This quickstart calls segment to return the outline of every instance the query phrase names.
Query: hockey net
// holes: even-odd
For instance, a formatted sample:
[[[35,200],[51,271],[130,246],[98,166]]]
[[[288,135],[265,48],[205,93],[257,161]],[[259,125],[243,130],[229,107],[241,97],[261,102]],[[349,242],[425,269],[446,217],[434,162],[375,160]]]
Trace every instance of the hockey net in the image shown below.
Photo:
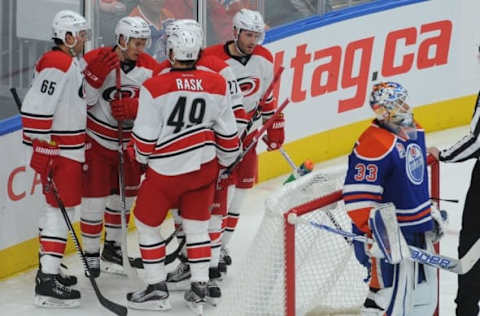
[[[366,269],[356,261],[352,244],[341,236],[307,225],[290,225],[286,219],[289,213],[294,212],[303,218],[351,232],[351,221],[345,211],[341,190],[343,180],[342,176],[326,174],[316,171],[284,186],[268,198],[265,203],[265,213],[259,229],[245,257],[241,259],[239,273],[231,276],[233,285],[225,288],[222,302],[217,308],[215,315],[273,315],[277,316],[282,315],[359,315],[361,306],[366,298],[368,286],[364,281],[368,276]],[[434,163],[430,173],[431,195],[438,197],[438,164]]]

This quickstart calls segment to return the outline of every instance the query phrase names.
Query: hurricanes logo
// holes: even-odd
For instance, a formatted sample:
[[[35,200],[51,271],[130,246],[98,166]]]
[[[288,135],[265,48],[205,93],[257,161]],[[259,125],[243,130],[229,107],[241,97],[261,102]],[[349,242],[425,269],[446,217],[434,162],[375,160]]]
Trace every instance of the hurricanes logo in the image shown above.
[[[131,85],[123,85],[120,87],[121,97],[124,98],[138,98],[139,94],[139,87]],[[106,89],[105,89],[102,95],[103,99],[108,102],[112,101],[112,100],[116,99],[117,90],[116,87],[110,87]]]
[[[420,146],[416,144],[411,144],[407,146],[406,153],[406,167],[407,175],[410,181],[415,184],[418,185],[422,184],[424,179],[425,163]]]
[[[246,97],[250,96],[254,94],[259,90],[260,86],[260,79],[255,77],[245,77],[241,78],[238,78],[237,81],[239,85],[244,97]]]

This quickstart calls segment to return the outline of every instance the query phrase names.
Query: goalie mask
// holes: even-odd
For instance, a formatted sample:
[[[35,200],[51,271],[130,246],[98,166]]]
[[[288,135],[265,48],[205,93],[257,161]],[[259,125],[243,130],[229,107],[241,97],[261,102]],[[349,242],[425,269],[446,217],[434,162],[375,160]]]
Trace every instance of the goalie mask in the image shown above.
[[[71,49],[77,44],[77,38],[84,37],[88,40],[91,38],[91,30],[88,23],[84,17],[77,13],[70,10],[62,10],[56,14],[53,20],[52,25],[52,38],[61,40],[65,46]],[[66,37],[67,33],[71,33],[75,39],[74,43],[70,45],[66,43]]]
[[[259,33],[259,38],[257,44],[261,44],[265,37],[265,24],[262,16],[260,12],[247,9],[242,9],[236,13],[233,19],[233,28],[237,31],[236,35],[234,39],[236,43],[239,35],[242,30],[244,30]]]
[[[127,50],[128,41],[132,38],[138,38],[147,40],[146,47],[149,47],[151,43],[151,32],[150,28],[146,22],[142,18],[138,17],[125,17],[120,19],[115,28],[116,42],[119,48],[123,51]],[[120,45],[120,36],[123,36],[125,42],[125,46]]]
[[[416,139],[416,129],[411,109],[406,102],[408,95],[407,90],[400,84],[393,82],[384,82],[374,85],[370,98],[370,105],[376,115],[377,120],[393,132],[402,137],[408,139]]]

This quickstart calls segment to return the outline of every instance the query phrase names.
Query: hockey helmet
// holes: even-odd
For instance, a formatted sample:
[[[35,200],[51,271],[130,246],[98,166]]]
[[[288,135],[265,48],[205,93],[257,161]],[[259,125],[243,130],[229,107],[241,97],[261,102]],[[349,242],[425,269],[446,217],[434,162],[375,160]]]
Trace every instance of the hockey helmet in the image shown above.
[[[174,30],[167,40],[167,50],[169,53],[171,49],[174,55],[173,60],[169,58],[170,62],[173,64],[175,60],[184,61],[193,61],[197,60],[202,45],[202,41],[199,38],[196,33],[190,30],[182,29]]]
[[[84,17],[77,13],[73,11],[69,10],[62,10],[57,13],[54,18],[52,24],[52,38],[60,40],[64,42],[66,46],[71,48],[76,45],[77,41],[76,37],[82,36],[80,32],[84,31],[88,41],[91,37],[91,30],[88,23]],[[67,33],[71,33],[75,38],[75,42],[71,45],[67,45],[65,38]]]
[[[259,44],[263,42],[265,35],[265,24],[262,16],[260,12],[252,10],[246,9],[244,8],[237,12],[233,18],[233,27],[238,31],[236,41],[241,30],[245,30],[260,33],[259,41],[258,42]]]
[[[151,32],[150,28],[143,18],[139,17],[132,17],[124,17],[118,21],[114,32],[116,36],[116,43],[122,50],[126,50],[128,42],[130,38],[134,38],[147,39],[147,43],[146,46],[149,47],[151,43]],[[120,45],[120,36],[124,36],[123,37],[125,41],[125,46]]]

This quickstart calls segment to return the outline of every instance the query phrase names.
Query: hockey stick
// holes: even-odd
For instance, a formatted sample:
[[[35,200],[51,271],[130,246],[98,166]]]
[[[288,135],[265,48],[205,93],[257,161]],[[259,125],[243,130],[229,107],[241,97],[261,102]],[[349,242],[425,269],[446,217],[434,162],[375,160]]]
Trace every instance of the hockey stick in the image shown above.
[[[63,202],[59,196],[58,191],[55,184],[53,180],[51,172],[48,177],[48,186],[47,191],[51,190],[52,193],[62,214],[66,224],[70,232],[76,249],[80,257],[83,264],[85,273],[91,283],[95,293],[101,305],[115,314],[121,316],[126,316],[128,312],[127,308],[110,300],[103,296],[99,289],[95,279],[91,274],[83,251],[70,219],[68,215]]]
[[[409,245],[410,253],[411,255],[409,259],[416,262],[452,272],[458,274],[466,274],[480,258],[480,239],[478,239],[465,255],[460,259],[456,259],[438,254],[432,253],[426,250]],[[296,223],[308,224],[314,227],[342,236],[346,238],[364,243],[371,244],[373,243],[373,239],[367,237],[331,227],[326,225],[311,221],[306,220],[299,217],[294,213],[290,213],[288,216],[288,222],[293,225],[298,224]]]
[[[277,109],[276,111],[265,123],[257,132],[253,137],[252,141],[236,159],[230,166],[225,169],[224,175],[230,175],[233,171],[239,164],[247,153],[256,145],[259,140],[259,138],[268,128],[272,126],[276,117],[283,111],[285,107],[289,104],[290,100],[287,98]]]
[[[123,121],[119,120],[118,123],[118,136],[119,154],[118,177],[119,194],[120,194],[122,204],[121,215],[121,227],[122,239],[121,243],[122,259],[122,264],[125,272],[130,279],[138,279],[137,273],[132,267],[128,256],[127,237],[127,230],[128,224],[126,218],[127,217],[126,206],[125,181],[124,166],[125,161],[123,147]],[[121,80],[120,65],[116,69],[116,84],[117,96],[120,101],[122,97],[121,92]]]

